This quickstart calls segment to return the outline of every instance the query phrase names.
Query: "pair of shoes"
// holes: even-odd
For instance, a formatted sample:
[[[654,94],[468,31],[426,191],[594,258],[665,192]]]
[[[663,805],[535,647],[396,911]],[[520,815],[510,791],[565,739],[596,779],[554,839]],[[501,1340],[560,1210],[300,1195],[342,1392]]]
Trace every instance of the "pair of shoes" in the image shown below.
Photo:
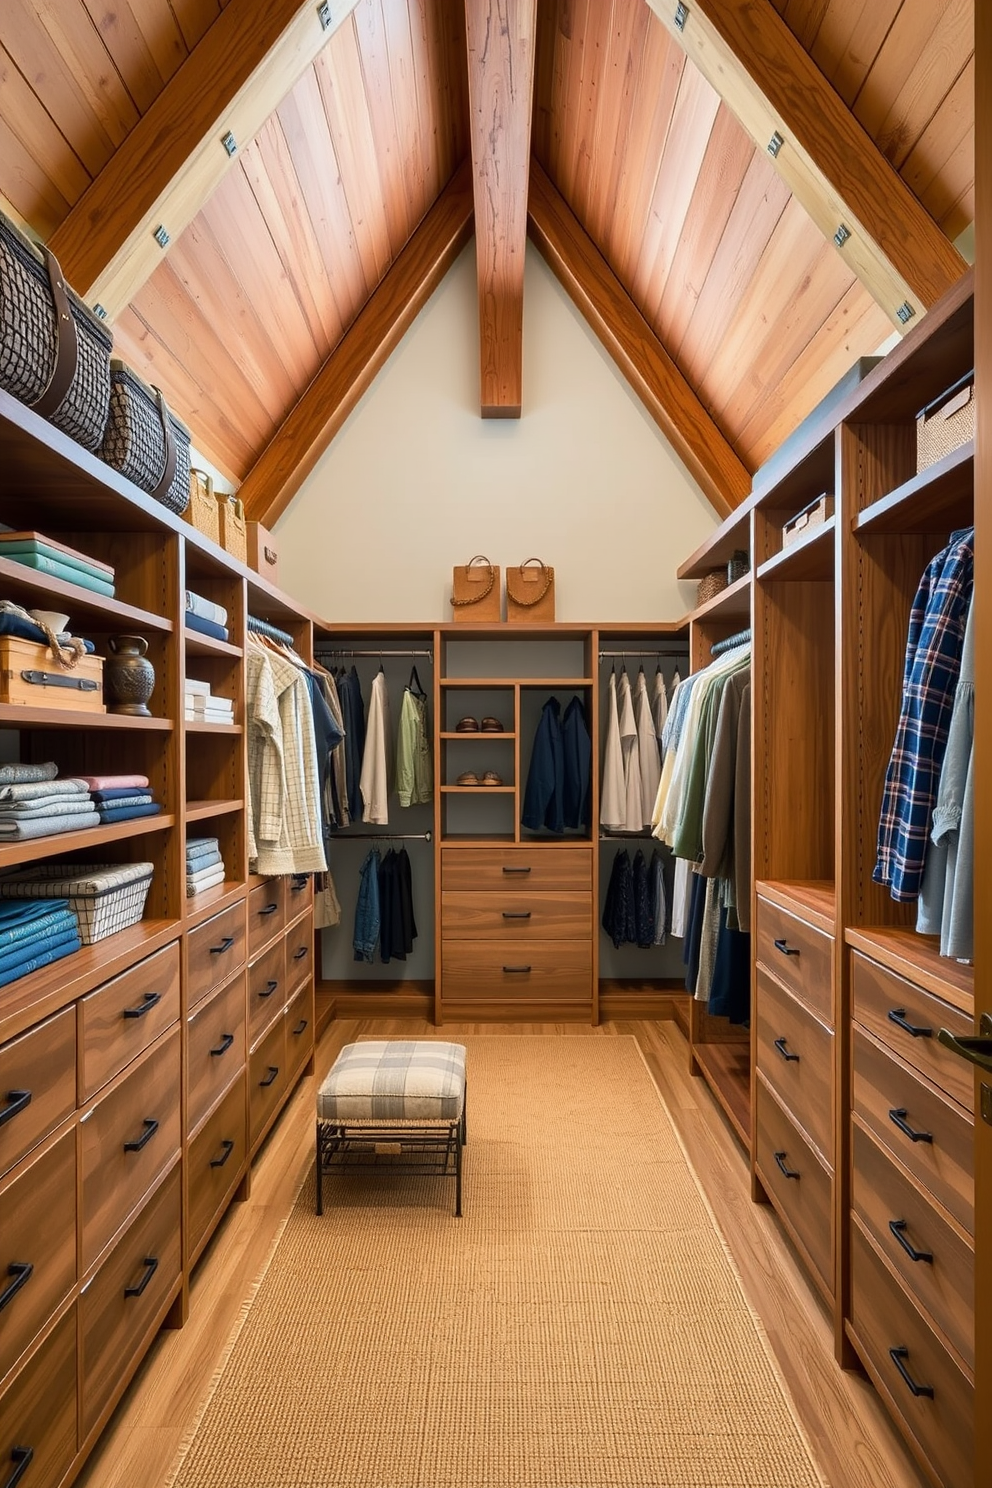
[[[473,771],[465,771],[457,777],[456,785],[464,787],[483,786],[500,786],[504,783],[501,778],[495,771],[487,770],[481,777]]]
[[[480,723],[471,715],[461,718],[456,725],[456,732],[480,732]],[[496,733],[504,731],[502,723],[494,717],[484,717],[481,722],[481,731]]]
[[[481,722],[481,732],[499,733],[504,731],[502,723],[497,719],[493,717],[484,717]]]

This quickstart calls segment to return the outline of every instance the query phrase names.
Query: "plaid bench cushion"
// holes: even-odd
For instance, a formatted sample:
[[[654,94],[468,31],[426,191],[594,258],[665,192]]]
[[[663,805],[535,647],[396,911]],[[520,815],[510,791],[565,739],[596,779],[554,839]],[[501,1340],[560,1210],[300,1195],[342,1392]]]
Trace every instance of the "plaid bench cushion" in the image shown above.
[[[461,1115],[465,1090],[465,1047],[454,1043],[419,1040],[383,1040],[349,1044],[343,1048],[317,1094],[317,1119],[330,1122],[367,1121],[454,1121]]]

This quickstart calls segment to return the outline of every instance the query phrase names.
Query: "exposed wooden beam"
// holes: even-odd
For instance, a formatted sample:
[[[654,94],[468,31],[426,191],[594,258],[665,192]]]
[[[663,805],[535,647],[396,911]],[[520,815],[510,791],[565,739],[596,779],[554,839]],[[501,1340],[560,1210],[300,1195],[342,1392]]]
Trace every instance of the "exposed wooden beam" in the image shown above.
[[[750,492],[751,476],[700,401],[589,236],[536,160],[532,161],[529,200],[529,229],[532,240],[715,509],[723,516],[729,515]]]
[[[482,417],[519,417],[521,411],[523,290],[527,221],[527,200],[535,65],[537,0],[465,0],[471,141],[475,211],[480,335],[481,407]]]
[[[761,149],[768,149],[777,135],[781,142],[773,162],[783,178],[827,239],[840,233],[839,252],[898,329],[904,330],[955,283],[967,265],[855,118],[768,0],[646,0],[652,10],[681,45]]]
[[[466,160],[436,201],[359,314],[248,473],[239,491],[249,518],[271,525],[287,506],[472,235],[473,216],[471,170]]]
[[[53,235],[49,243],[67,279],[87,302],[102,305],[110,319],[126,307],[160,262],[169,242],[174,242],[213,192],[233,160],[223,142],[229,133],[239,148],[250,142],[356,4],[358,0],[329,0],[327,29],[321,21],[318,0],[265,0],[231,0]],[[160,228],[168,235],[164,248],[154,236]]]

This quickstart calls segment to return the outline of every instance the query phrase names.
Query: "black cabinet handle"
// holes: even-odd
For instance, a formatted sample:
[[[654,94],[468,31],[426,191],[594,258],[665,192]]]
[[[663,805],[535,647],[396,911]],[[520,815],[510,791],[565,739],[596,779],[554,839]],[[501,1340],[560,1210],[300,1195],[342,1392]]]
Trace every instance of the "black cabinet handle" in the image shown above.
[[[266,999],[275,992],[279,985],[278,980],[270,980],[266,985],[265,990],[259,990],[258,994],[259,998]]]
[[[308,1020],[304,1019],[292,1031],[293,1037],[298,1037],[304,1032],[308,1025]]]
[[[914,1142],[932,1143],[933,1139],[932,1133],[923,1131],[916,1131],[909,1126],[905,1119],[907,1115],[907,1108],[895,1108],[889,1110],[888,1114],[891,1121],[906,1135]]]
[[[124,1008],[122,1015],[124,1019],[136,1019],[141,1018],[160,1002],[162,994],[158,992],[150,992],[145,994],[142,1003],[136,1007]]]
[[[785,1151],[773,1153],[776,1163],[780,1170],[787,1179],[800,1179],[800,1173],[795,1170],[791,1170],[787,1165],[785,1160],[787,1155]]]
[[[531,965],[504,965],[502,969],[504,973],[515,974],[523,974],[530,973],[531,969]]]
[[[33,1271],[33,1263],[9,1263],[7,1274],[14,1278],[0,1295],[0,1311],[2,1311],[29,1279]]]
[[[904,1233],[907,1227],[907,1220],[889,1220],[889,1230],[913,1262],[933,1263],[933,1253],[916,1250]]]
[[[798,948],[790,947],[784,938],[774,939],[775,948],[782,954],[788,956],[800,956],[800,951]]]
[[[234,937],[226,936],[223,940],[221,944],[217,946],[210,947],[210,954],[220,954],[228,950],[234,943]]]
[[[157,1258],[144,1257],[143,1263],[146,1269],[141,1281],[135,1286],[124,1288],[124,1298],[140,1297],[148,1285],[158,1268],[159,1262]]]
[[[211,1048],[209,1052],[212,1057],[218,1057],[224,1055],[234,1042],[235,1036],[233,1033],[224,1033],[220,1044],[216,1047]]]
[[[503,873],[509,875],[513,874],[524,875],[531,873],[532,869],[531,866],[515,866],[503,865],[502,870]]]
[[[305,945],[298,948],[293,954],[293,958],[296,962],[306,956],[309,948]]]
[[[888,1019],[908,1033],[914,1038],[921,1037],[929,1038],[933,1036],[933,1028],[924,1026],[915,1026],[907,1020],[905,1008],[888,1010]]]
[[[934,1398],[934,1390],[932,1386],[918,1384],[912,1377],[902,1361],[909,1357],[909,1351],[906,1347],[889,1348],[889,1354],[900,1375],[909,1388],[914,1397]]]
[[[290,885],[290,891],[293,893],[299,893],[307,888],[309,881],[309,875],[293,876]]]
[[[512,920],[512,919],[527,920],[531,918],[532,911],[503,911],[501,916],[505,919]]]
[[[0,1112],[0,1128],[9,1121],[29,1104],[32,1098],[32,1092],[28,1090],[12,1090],[7,1092],[6,1100],[8,1105]]]
[[[222,1155],[209,1161],[211,1168],[219,1168],[224,1166],[229,1158],[234,1149],[235,1145],[234,1141],[225,1138],[222,1142]]]
[[[124,1152],[136,1152],[142,1150],[158,1129],[159,1123],[155,1118],[146,1118],[143,1124],[145,1129],[142,1137],[134,1141],[124,1142],[123,1147]]]
[[[267,1088],[273,1084],[279,1073],[279,1067],[268,1066],[268,1070],[267,1077],[259,1082],[260,1088]]]
[[[268,904],[260,910],[258,911],[259,917],[266,917],[278,911],[278,903],[273,902]]]
[[[800,1062],[800,1056],[793,1052],[789,1052],[786,1048],[786,1037],[781,1037],[774,1040],[774,1046],[786,1061]]]
[[[23,1476],[33,1458],[34,1453],[31,1447],[18,1447],[11,1448],[10,1460],[14,1465],[14,1470],[2,1488],[14,1488]]]

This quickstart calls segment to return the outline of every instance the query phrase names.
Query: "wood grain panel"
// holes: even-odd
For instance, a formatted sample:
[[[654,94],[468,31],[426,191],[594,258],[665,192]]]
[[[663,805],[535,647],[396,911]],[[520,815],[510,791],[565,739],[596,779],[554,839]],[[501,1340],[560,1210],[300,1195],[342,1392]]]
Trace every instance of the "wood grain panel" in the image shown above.
[[[17,1448],[31,1447],[34,1451],[25,1488],[33,1488],[32,1479],[41,1488],[54,1488],[63,1482],[76,1451],[77,1428],[76,1309],[73,1305],[0,1400],[0,1463],[14,1471],[12,1453]]]
[[[281,1012],[284,1005],[288,989],[285,964],[285,942],[281,939],[253,962],[248,973],[248,1029],[249,1047],[253,1047],[259,1038]]]
[[[0,1187],[0,1292],[6,1293],[23,1265],[31,1268],[20,1288],[5,1301],[0,1339],[0,1379],[6,1375],[72,1289],[76,1278],[75,1234],[76,1228],[76,1182],[75,1129],[71,1127],[47,1146],[41,1154]]]
[[[938,9],[916,0],[904,0],[853,106],[853,113],[892,164],[899,167],[971,56],[974,48],[974,0],[946,0]]]
[[[213,917],[190,933],[187,940],[188,971],[187,976],[187,1007],[190,1011],[199,1000],[238,969],[245,959],[247,941],[244,903],[239,903]]]
[[[827,1296],[832,1290],[832,1180],[830,1171],[787,1114],[759,1074],[755,1082],[754,1147],[757,1175],[811,1268],[813,1278]]]
[[[833,1165],[832,1096],[833,1034],[803,1006],[759,968],[756,979],[756,1066],[794,1119],[816,1146],[828,1165]]]
[[[74,1008],[69,1007],[0,1048],[0,1091],[3,1097],[1,1109],[8,1117],[0,1128],[0,1174],[6,1172],[74,1110],[76,1103],[76,1020]]]
[[[790,991],[803,1000],[824,1023],[833,1026],[832,972],[833,940],[828,935],[759,895],[757,899],[755,938],[756,960]]]
[[[247,1144],[247,1125],[245,1081],[243,1076],[233,1086],[190,1144],[187,1154],[189,1227],[188,1254],[195,1255],[204,1241],[214,1219],[223,1212],[233,1189],[239,1181],[244,1168]]]
[[[922,1074],[938,1085],[968,1110],[974,1110],[974,1083],[970,1067],[937,1041],[937,1032],[943,1026],[959,1037],[969,1037],[974,1021],[947,1003],[855,951],[851,958],[851,982],[854,1017],[871,1033]],[[915,1033],[903,1026],[908,1023]]]
[[[248,956],[252,961],[266,943],[283,934],[286,921],[286,880],[281,878],[273,878],[248,892]]]
[[[175,943],[83,998],[78,1005],[79,1033],[79,1102],[83,1103],[147,1047],[178,1018],[180,1007],[180,944]]]
[[[592,881],[592,853],[580,848],[544,848],[537,852],[510,851],[500,848],[442,848],[441,853],[441,881],[445,891],[460,890],[504,893],[511,889],[580,891],[589,889]]]
[[[529,940],[572,939],[588,939],[591,932],[591,906],[589,893],[533,892],[504,891],[501,895],[444,890],[442,894],[441,915],[442,933],[446,939],[495,940],[509,944],[521,944]]]
[[[190,1130],[195,1129],[221,1094],[243,1070],[246,1053],[246,974],[242,973],[202,1003],[189,1021],[187,1035],[187,1123]]]

